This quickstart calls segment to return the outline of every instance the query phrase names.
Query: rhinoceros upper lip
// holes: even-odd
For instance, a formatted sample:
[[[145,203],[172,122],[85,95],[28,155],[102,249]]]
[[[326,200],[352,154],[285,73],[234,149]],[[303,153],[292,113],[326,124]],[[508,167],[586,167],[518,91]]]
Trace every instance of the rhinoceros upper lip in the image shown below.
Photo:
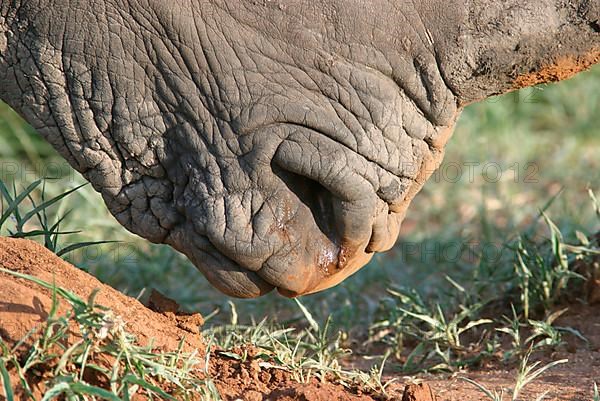
[[[334,135],[323,131],[322,129],[314,127],[309,125],[305,125],[293,123],[287,123],[287,124],[309,129],[320,134],[325,136],[335,142],[352,152],[357,154],[362,157],[369,162],[374,164],[389,173],[399,178],[410,178],[405,176],[399,171],[393,171],[390,167],[385,165],[381,161],[375,160],[360,152],[360,151],[341,141]]]
[[[246,132],[262,129],[268,129],[269,127],[282,126],[282,125],[287,126],[297,127],[310,130],[324,136],[337,144],[365,159],[367,162],[371,163],[384,171],[397,178],[413,181],[415,178],[397,169],[393,169],[387,165],[366,155],[365,155],[358,150],[340,140],[333,133],[329,133],[318,127],[308,124],[303,124],[295,122],[281,121],[254,127],[250,130],[243,130]],[[394,206],[385,199],[382,198],[378,192],[379,197],[391,206]],[[402,167],[405,164],[401,164]]]

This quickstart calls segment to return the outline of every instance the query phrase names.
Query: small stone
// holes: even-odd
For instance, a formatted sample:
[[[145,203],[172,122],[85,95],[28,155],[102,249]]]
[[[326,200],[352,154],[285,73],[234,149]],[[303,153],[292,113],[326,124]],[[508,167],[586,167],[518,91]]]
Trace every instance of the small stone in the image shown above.
[[[179,309],[179,304],[175,301],[167,297],[155,289],[152,289],[149,299],[148,303],[148,307],[152,310],[159,313],[177,313]]]
[[[429,385],[423,383],[418,384],[411,384],[406,386],[402,399],[402,401],[435,401],[436,399]]]
[[[190,333],[200,335],[200,329],[204,324],[204,320],[201,314],[196,313],[194,314],[180,314],[176,316],[177,326],[183,330],[190,332]]]

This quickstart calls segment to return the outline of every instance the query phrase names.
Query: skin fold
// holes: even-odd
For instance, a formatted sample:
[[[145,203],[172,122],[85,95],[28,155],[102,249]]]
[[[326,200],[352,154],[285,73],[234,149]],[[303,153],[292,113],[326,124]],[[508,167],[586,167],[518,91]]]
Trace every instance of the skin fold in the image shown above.
[[[367,263],[374,253],[392,248],[411,200],[441,162],[445,145],[464,105],[522,87],[564,79],[600,61],[600,3],[595,0],[424,1],[378,0],[301,0],[271,1],[177,0],[0,0],[0,98],[22,115],[76,169],[101,193],[111,213],[129,230],[153,242],[168,244],[187,255],[213,285],[232,297],[257,297],[275,289],[288,297],[319,291],[337,284]]]

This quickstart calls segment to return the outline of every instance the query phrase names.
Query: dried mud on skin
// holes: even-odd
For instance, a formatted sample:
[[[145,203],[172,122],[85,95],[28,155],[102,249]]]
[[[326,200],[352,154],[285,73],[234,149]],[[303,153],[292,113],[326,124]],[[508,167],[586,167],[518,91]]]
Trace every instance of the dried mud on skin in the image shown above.
[[[548,83],[557,82],[571,78],[580,72],[588,70],[594,65],[600,62],[600,50],[595,50],[582,56],[575,56],[565,57],[549,62],[537,71],[533,71],[529,73],[518,76],[514,82],[514,89],[520,89],[544,83]]]
[[[179,314],[177,303],[155,292],[150,299],[151,309],[103,284],[93,277],[60,259],[40,245],[26,240],[0,238],[0,266],[27,274],[69,290],[85,300],[96,289],[101,289],[96,299],[98,304],[111,308],[115,314],[123,318],[129,332],[136,335],[142,345],[152,343],[157,350],[176,350],[180,341],[184,338],[184,349],[188,351],[197,350],[202,357],[206,349],[199,328],[203,318],[198,314]],[[289,373],[281,370],[261,368],[257,359],[252,359],[253,349],[248,349],[249,360],[242,362],[228,358],[216,352],[211,354],[209,372],[224,400],[345,401],[384,399],[356,388],[347,388],[333,383],[320,383],[316,379],[304,385],[293,381]],[[547,400],[591,401],[593,381],[600,382],[600,306],[573,305],[557,324],[578,330],[587,338],[588,344],[571,336],[566,336],[567,344],[556,352],[543,356],[544,361],[568,358],[570,362],[552,370],[529,386],[520,398],[524,400],[533,399],[545,391],[550,391]],[[402,401],[481,401],[484,395],[457,377],[464,376],[474,379],[494,390],[511,388],[514,383],[516,365],[507,370],[501,367],[488,366],[479,370],[451,376],[424,376],[420,378],[430,384],[412,384],[405,387],[402,377],[388,387],[388,399]],[[45,322],[52,301],[50,292],[28,281],[0,273],[0,336],[10,344],[20,339],[32,328]],[[99,386],[109,385],[99,377],[87,380]],[[43,395],[44,387],[40,383],[36,388],[36,397]],[[68,310],[66,302],[61,302],[59,313],[63,314]],[[0,389],[0,400],[4,399]],[[145,399],[137,396],[136,401]]]

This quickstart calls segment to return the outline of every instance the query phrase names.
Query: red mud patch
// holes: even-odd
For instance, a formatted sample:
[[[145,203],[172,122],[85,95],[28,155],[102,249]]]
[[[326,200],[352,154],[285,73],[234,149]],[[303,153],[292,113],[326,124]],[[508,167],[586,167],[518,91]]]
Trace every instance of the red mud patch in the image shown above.
[[[584,55],[580,56],[563,57],[543,66],[541,69],[517,77],[514,82],[514,89],[519,89],[545,83],[557,82],[568,79],[581,72],[589,69],[595,64],[600,63],[600,50],[594,50]]]

